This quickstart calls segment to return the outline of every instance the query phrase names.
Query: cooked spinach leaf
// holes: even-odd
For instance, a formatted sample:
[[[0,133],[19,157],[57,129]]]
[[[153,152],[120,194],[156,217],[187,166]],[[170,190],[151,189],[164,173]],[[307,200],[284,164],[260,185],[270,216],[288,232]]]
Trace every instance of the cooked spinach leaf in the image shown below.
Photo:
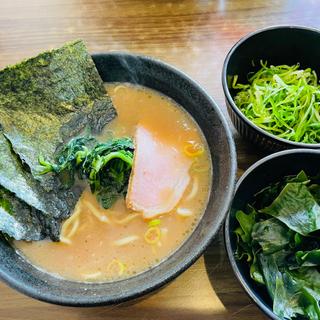
[[[105,208],[110,208],[117,199],[126,194],[133,161],[133,157],[134,147],[132,139],[128,138],[115,139],[104,143],[98,143],[93,137],[78,137],[70,141],[62,150],[58,155],[54,163],[48,162],[41,156],[39,161],[43,168],[42,174],[53,172],[57,174],[64,185],[68,188],[74,184],[76,173],[79,179],[88,181],[92,192],[96,195],[101,205]]]
[[[313,184],[309,186],[309,190],[312,195],[319,205],[320,203],[320,185],[316,184]]]
[[[234,231],[236,235],[238,240],[237,245],[236,255],[239,260],[244,259],[251,263],[250,268],[250,275],[256,282],[264,284],[263,278],[257,258],[257,253],[259,250],[258,248],[252,245],[252,229],[257,219],[258,213],[252,206],[247,206],[248,214],[240,210],[236,212],[235,216],[240,226]]]

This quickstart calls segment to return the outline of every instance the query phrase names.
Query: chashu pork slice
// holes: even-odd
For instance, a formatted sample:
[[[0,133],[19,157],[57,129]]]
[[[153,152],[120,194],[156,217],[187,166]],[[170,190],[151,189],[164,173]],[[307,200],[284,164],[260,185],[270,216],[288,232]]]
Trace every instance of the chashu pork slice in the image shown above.
[[[190,181],[189,170],[193,161],[190,159],[172,145],[164,142],[157,138],[152,133],[142,126],[138,126],[135,135],[135,148],[134,161],[129,183],[126,199],[127,207],[135,211],[142,212],[145,219],[151,219],[158,215],[169,212],[178,204]]]

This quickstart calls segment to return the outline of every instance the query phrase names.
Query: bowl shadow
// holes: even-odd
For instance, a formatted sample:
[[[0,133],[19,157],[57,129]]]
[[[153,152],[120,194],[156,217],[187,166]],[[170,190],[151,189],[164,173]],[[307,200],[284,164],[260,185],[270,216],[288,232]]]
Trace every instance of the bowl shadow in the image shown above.
[[[206,271],[212,288],[226,309],[227,311],[225,319],[250,320],[248,319],[263,320],[268,319],[259,309],[244,291],[234,274],[229,261],[227,255],[224,243],[224,238],[223,229],[222,227],[216,237],[215,241],[210,244],[204,254],[204,259]]]

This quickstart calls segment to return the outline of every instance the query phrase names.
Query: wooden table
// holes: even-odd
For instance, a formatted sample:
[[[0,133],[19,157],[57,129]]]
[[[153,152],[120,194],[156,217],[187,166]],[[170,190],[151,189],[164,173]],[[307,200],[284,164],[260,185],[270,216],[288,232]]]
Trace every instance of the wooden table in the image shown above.
[[[119,1],[79,0],[0,0],[0,68],[49,48],[59,46],[65,41],[80,38],[85,40],[91,53],[114,50],[124,50],[154,56],[174,65],[184,71],[197,81],[211,94],[222,109],[226,112],[220,78],[224,58],[230,48],[240,37],[256,29],[275,24],[297,24],[320,27],[320,20],[319,16],[320,4],[319,0],[289,0],[285,1],[267,0],[221,0],[217,1],[191,0],[180,1],[150,0],[123,0]],[[74,308],[54,306],[34,300],[20,294],[0,283],[0,320],[9,320],[18,319],[31,320],[126,319],[153,320],[164,319],[185,320],[228,319],[257,320],[266,318],[244,293],[232,272],[224,249],[222,233],[220,233],[201,258],[186,272],[161,291],[134,305],[125,305],[113,307],[85,308]],[[242,139],[234,132],[237,145],[238,157],[239,175],[262,155]]]

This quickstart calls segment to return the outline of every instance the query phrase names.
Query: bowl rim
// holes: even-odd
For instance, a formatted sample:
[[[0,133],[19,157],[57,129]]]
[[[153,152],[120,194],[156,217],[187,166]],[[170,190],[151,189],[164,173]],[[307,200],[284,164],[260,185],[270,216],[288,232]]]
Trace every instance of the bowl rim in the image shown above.
[[[240,283],[242,287],[246,293],[267,316],[274,320],[280,320],[280,318],[265,304],[263,300],[257,297],[255,291],[250,288],[247,281],[240,271],[231,246],[231,242],[230,233],[231,233],[230,226],[232,201],[228,214],[227,214],[224,226],[224,241],[227,254],[230,263],[233,271],[236,277]],[[267,156],[263,158],[256,162],[247,169],[239,179],[236,185],[234,196],[235,197],[239,188],[249,175],[257,168],[261,165],[270,161],[270,160],[291,154],[315,154],[320,155],[320,150],[316,149],[306,149],[300,148],[298,149],[292,149],[280,151]]]
[[[258,131],[258,132],[274,142],[285,144],[289,147],[294,148],[300,148],[311,149],[320,148],[320,143],[312,144],[311,143],[297,142],[282,138],[268,132],[255,124],[246,117],[236,105],[233,98],[230,93],[227,80],[227,70],[231,57],[238,48],[240,46],[245,42],[252,37],[262,33],[270,31],[279,29],[300,30],[308,31],[318,33],[320,37],[320,28],[310,27],[305,26],[301,25],[291,25],[282,24],[278,25],[274,25],[259,29],[249,33],[240,38],[231,48],[228,53],[224,61],[221,75],[222,85],[225,97],[230,106],[240,119],[248,125],[254,130]]]
[[[224,222],[231,204],[235,188],[237,164],[236,148],[232,133],[225,116],[218,105],[215,101],[198,82],[192,79],[185,73],[167,63],[155,58],[147,56],[124,51],[112,51],[108,52],[99,52],[91,54],[92,58],[107,57],[124,57],[138,59],[146,63],[151,62],[171,73],[175,73],[179,77],[189,83],[209,102],[211,107],[221,122],[225,134],[230,156],[230,166],[228,178],[228,187],[225,191],[224,201],[221,205],[220,213],[218,217],[218,222],[195,248],[192,255],[187,256],[184,260],[179,262],[177,269],[172,269],[171,273],[159,280],[155,280],[151,285],[147,285],[142,289],[138,289],[110,299],[107,295],[97,301],[91,296],[86,296],[76,301],[72,297],[64,295],[56,296],[47,290],[38,290],[34,285],[22,283],[13,276],[9,276],[2,271],[0,266],[0,279],[13,288],[26,295],[41,301],[47,302],[59,305],[79,307],[89,307],[113,305],[137,299],[162,287],[180,275],[194,263],[198,260],[214,238]],[[161,263],[155,267],[161,266]]]

